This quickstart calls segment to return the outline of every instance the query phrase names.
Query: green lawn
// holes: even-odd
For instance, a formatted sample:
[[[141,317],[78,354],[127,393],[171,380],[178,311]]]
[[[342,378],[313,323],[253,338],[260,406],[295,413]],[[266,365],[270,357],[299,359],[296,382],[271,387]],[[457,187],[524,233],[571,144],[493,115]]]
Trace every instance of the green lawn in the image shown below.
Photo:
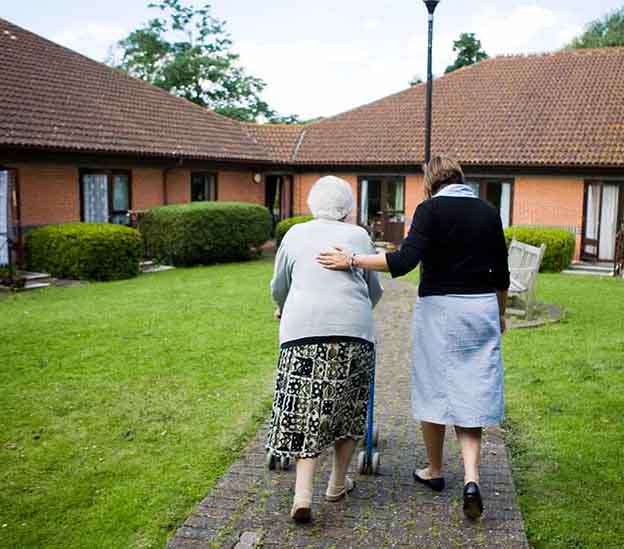
[[[0,417],[0,547],[162,547],[168,536],[200,500],[269,411],[277,345],[277,324],[273,319],[268,287],[272,266],[267,260],[247,263],[175,271],[143,276],[132,280],[65,289],[52,289],[0,298]]]
[[[276,351],[277,328],[268,294],[271,262],[260,262],[170,271],[126,281],[43,291],[0,298],[0,415],[0,547],[159,547],[208,490],[268,412]],[[624,280],[540,274],[538,294],[542,300],[563,305],[568,313],[562,324],[508,333],[504,345],[509,439],[521,503],[531,543],[538,547],[612,547],[624,538],[624,484],[621,480],[624,449]]]
[[[624,543],[624,483],[621,478],[624,473],[624,281],[600,277],[539,274],[538,298],[543,301],[563,305],[566,311],[565,320],[559,324],[528,330],[510,330],[504,339],[504,361],[506,372],[507,428],[512,458],[513,471],[530,542],[534,547],[587,548],[623,547]],[[418,281],[415,273],[410,280]]]

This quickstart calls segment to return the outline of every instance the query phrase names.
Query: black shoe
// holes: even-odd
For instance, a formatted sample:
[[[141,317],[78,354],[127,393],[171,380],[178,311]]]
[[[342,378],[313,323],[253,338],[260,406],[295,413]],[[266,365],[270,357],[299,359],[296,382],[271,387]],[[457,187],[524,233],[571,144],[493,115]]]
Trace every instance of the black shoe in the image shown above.
[[[483,514],[483,504],[480,492],[479,487],[475,482],[469,482],[464,486],[463,499],[463,510],[466,517],[472,520],[478,519]]]
[[[425,479],[419,476],[417,472],[413,471],[413,476],[416,481],[424,485],[437,492],[441,492],[445,487],[445,479],[442,477],[429,479]]]

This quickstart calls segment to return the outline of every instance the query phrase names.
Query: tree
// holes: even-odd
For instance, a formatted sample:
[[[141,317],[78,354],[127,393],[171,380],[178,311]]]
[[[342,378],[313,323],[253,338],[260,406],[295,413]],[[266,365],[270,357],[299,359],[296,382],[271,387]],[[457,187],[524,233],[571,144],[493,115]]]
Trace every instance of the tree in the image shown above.
[[[596,48],[618,46],[624,46],[624,7],[623,7],[606,15],[602,18],[594,21],[588,24],[585,31],[579,36],[573,39],[567,47],[574,48]]]
[[[205,4],[200,8],[182,5],[181,0],[162,0],[147,6],[160,10],[164,16],[152,19],[117,43],[117,50],[109,56],[109,63],[139,78],[223,115],[240,120],[251,122],[261,118],[272,120],[279,117],[260,96],[267,83],[259,78],[249,75],[239,63],[239,56],[231,51],[232,41],[225,29],[225,22],[212,17],[210,4]],[[290,120],[297,119],[296,115],[291,115]]]
[[[445,73],[449,73],[462,67],[476,63],[488,58],[487,53],[481,49],[481,42],[476,37],[474,33],[461,33],[458,39],[453,42],[453,51],[457,53],[457,57],[454,63],[446,68]]]
[[[409,81],[409,85],[412,86],[414,86],[423,83],[423,80],[417,75],[416,75]]]

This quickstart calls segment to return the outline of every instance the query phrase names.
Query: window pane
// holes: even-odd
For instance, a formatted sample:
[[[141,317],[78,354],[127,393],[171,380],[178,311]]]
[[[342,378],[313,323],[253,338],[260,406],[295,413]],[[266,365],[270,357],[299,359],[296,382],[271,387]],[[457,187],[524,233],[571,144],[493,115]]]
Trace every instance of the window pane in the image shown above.
[[[472,188],[476,196],[479,197],[480,195],[480,183],[466,182],[467,185]]]
[[[113,175],[113,211],[126,211],[130,208],[129,199],[129,177],[126,175]]]
[[[191,180],[191,201],[201,201],[205,200],[204,188],[203,177],[200,175],[193,174]]]
[[[394,212],[399,213],[404,213],[404,180],[389,180],[388,183],[388,202],[387,209]]]
[[[105,223],[109,221],[108,216],[108,176],[100,174],[96,175],[83,175],[83,197],[84,219],[87,222],[98,222]]]
[[[214,177],[212,174],[206,174],[196,173],[191,175],[191,201],[199,201],[216,200],[215,192]]]

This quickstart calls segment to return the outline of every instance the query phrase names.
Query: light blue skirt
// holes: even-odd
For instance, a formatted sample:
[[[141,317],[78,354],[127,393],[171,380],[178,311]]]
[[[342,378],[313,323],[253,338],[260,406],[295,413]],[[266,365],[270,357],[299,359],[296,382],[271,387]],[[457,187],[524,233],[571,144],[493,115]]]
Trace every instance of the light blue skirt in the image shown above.
[[[499,424],[504,416],[504,388],[498,303],[496,294],[430,296],[419,298],[415,307],[413,321],[412,390],[412,411],[415,419],[440,424],[468,427],[485,427]]]

